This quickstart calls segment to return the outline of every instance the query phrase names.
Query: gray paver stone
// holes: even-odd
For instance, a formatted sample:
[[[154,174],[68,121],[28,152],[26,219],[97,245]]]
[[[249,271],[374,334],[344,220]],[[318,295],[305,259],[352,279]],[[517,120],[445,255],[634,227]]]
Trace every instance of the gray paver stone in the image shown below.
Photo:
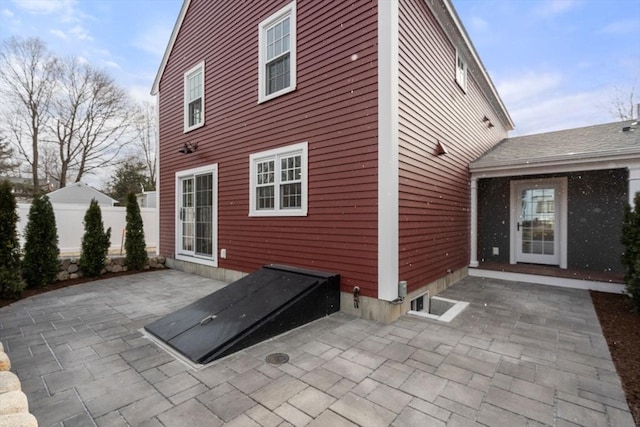
[[[329,395],[312,387],[308,387],[290,399],[289,398],[289,403],[312,417],[316,417],[330,406],[336,399]]]
[[[430,426],[437,427],[441,426],[443,427],[447,425],[446,423],[431,416],[410,407],[405,407],[392,424],[393,427],[411,427]]]
[[[330,407],[331,410],[357,424],[370,427],[384,427],[389,426],[396,417],[394,413],[386,409],[352,393],[347,393]]]

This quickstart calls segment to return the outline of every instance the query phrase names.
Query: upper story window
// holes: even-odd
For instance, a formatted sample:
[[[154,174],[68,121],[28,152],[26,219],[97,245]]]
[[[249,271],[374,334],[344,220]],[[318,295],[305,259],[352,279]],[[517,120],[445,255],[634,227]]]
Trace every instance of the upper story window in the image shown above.
[[[204,62],[201,62],[184,74],[184,131],[186,132],[202,126],[204,123]]]
[[[292,2],[259,24],[259,102],[263,102],[294,90],[296,86],[296,13],[295,2]]]
[[[466,92],[467,90],[467,64],[463,57],[456,50],[456,81],[461,88]]]
[[[297,144],[250,155],[250,216],[306,216],[307,209],[307,142]]]

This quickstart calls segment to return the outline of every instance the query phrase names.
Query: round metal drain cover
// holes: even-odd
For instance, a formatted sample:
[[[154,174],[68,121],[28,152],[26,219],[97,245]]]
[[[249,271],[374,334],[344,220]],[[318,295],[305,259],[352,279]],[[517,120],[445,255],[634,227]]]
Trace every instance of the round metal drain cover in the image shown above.
[[[280,365],[281,364],[287,363],[289,359],[288,355],[284,353],[274,353],[266,356],[266,362],[270,364]]]

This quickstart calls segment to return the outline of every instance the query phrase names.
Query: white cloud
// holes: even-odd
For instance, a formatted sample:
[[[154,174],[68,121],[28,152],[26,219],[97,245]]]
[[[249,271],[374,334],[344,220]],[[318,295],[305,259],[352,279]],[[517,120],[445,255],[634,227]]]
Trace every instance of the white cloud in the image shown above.
[[[72,0],[12,0],[15,6],[31,14],[40,14],[44,15],[66,11],[73,7],[75,2]]]
[[[638,29],[640,29],[640,19],[626,19],[628,20],[623,20],[609,23],[596,32],[596,34],[621,35],[630,35],[628,34],[637,35],[638,33]]]
[[[487,21],[482,18],[478,16],[473,16],[470,21],[469,24],[471,29],[478,32],[483,32],[489,29],[489,25]]]
[[[566,12],[571,9],[578,4],[578,0],[545,0],[537,3],[536,2],[537,6],[535,10],[536,14],[537,14],[543,17],[551,17],[562,14]]]
[[[119,70],[123,69],[122,68],[118,63],[114,61],[104,60],[103,63],[107,68],[111,68]]]
[[[3,9],[2,11],[2,15],[7,18],[13,18],[15,16],[13,12],[11,10],[7,9]]]
[[[132,45],[146,52],[162,58],[169,40],[171,32],[173,28],[173,24],[157,23],[144,29],[135,36]]]
[[[524,75],[500,82],[496,85],[499,93],[507,105],[516,105],[522,102],[527,102],[533,99],[537,99],[542,95],[551,90],[558,87],[562,81],[562,76],[557,73],[545,72],[539,73],[533,72],[529,72]]]
[[[145,101],[155,103],[155,96],[150,95],[151,89],[151,85],[147,86],[141,85],[132,85],[127,88],[127,90],[132,99],[136,101]]]
[[[66,40],[68,39],[68,37],[66,33],[65,33],[61,30],[55,29],[53,29],[49,32],[53,35],[61,39]]]
[[[73,37],[78,40],[92,41],[94,39],[93,38],[89,33],[83,26],[79,25],[76,25],[69,30],[69,34]]]
[[[516,125],[516,129],[511,136],[554,131],[617,121],[611,114],[610,109],[606,107],[611,101],[609,89],[605,88],[591,91],[563,94],[549,97],[539,102],[529,104],[523,103],[514,108],[510,108],[510,113]]]
[[[611,114],[612,97],[615,93],[615,87],[599,87],[588,89],[572,89],[559,72],[529,72],[520,76],[497,82],[496,86],[517,128],[511,132],[511,136],[532,134],[592,125],[602,123],[612,122],[617,119]]]

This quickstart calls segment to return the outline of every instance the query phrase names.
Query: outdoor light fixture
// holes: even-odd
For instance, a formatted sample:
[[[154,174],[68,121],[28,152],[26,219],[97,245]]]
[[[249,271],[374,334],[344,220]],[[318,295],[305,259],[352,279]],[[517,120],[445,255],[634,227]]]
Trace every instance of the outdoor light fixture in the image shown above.
[[[444,145],[439,141],[438,141],[436,145],[436,154],[437,156],[441,156],[447,154],[448,154],[448,152]]]
[[[490,119],[485,115],[482,120],[484,121],[482,122],[486,122],[490,120]]]
[[[196,151],[198,147],[198,143],[185,142],[182,148],[181,148],[177,151],[182,154],[188,154],[192,153]]]

